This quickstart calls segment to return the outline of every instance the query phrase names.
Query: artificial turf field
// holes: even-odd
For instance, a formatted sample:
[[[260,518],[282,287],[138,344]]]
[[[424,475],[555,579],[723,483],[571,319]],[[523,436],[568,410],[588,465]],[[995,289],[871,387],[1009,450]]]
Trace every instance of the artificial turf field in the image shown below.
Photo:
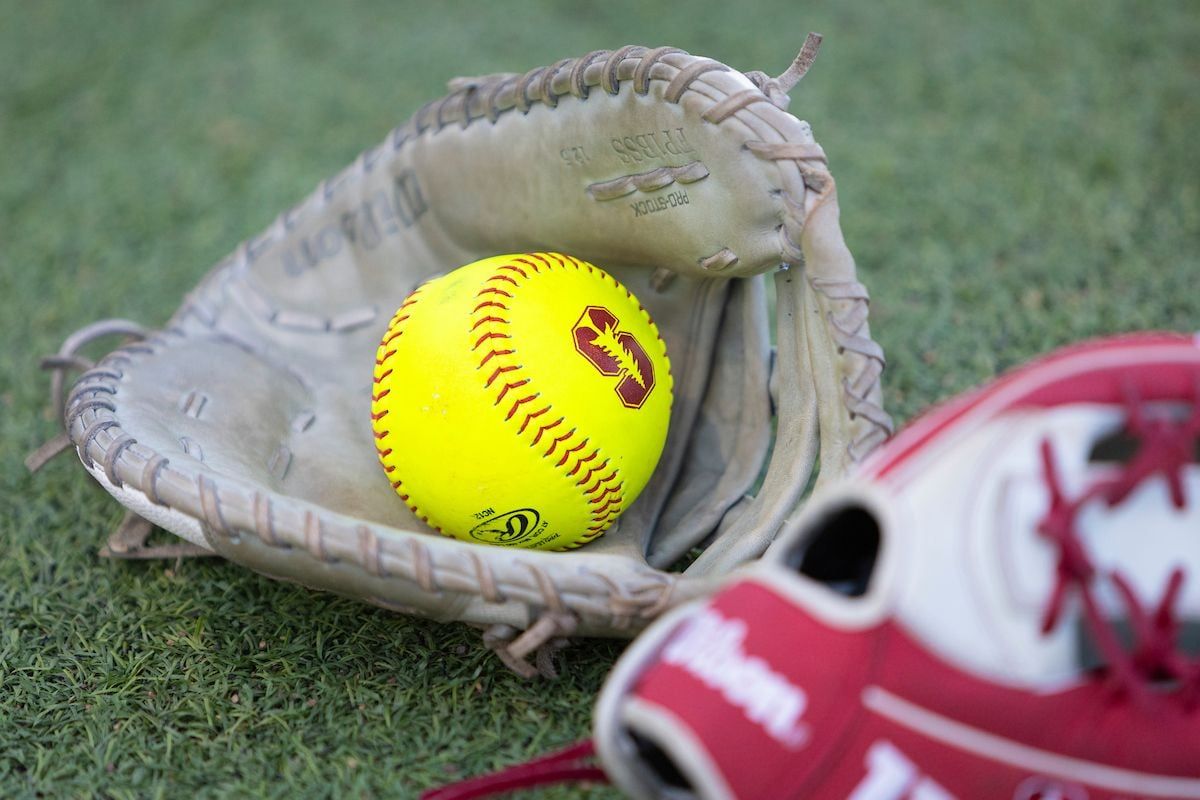
[[[529,757],[587,734],[594,696],[622,644],[582,641],[564,653],[562,680],[522,682],[480,646],[473,628],[424,622],[264,578],[221,562],[137,563],[104,561],[94,555],[122,511],[67,455],[33,476],[21,464],[25,452],[56,433],[37,360],[83,323],[116,315],[159,326],[208,267],[442,90],[449,77],[518,70],[621,44],[675,45],[746,70],[783,71],[810,29],[827,37],[816,65],[792,95],[792,112],[811,122],[839,183],[843,229],[873,298],[871,329],[889,355],[884,398],[897,419],[1054,346],[1092,335],[1143,328],[1200,330],[1200,7],[1191,2],[938,2],[733,4],[711,2],[483,3],[92,2],[0,0],[0,341],[0,535],[0,797],[410,797],[425,787]],[[557,790],[537,797],[574,797],[582,790]]]

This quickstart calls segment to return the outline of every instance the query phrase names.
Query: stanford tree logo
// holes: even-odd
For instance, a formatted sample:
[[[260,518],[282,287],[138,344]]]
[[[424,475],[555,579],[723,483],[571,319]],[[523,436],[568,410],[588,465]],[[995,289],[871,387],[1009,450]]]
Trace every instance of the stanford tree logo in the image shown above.
[[[587,306],[572,330],[575,348],[601,375],[619,378],[614,389],[624,406],[630,408],[641,408],[656,384],[653,365],[645,350],[631,332],[619,330],[619,320],[610,310],[598,306]]]

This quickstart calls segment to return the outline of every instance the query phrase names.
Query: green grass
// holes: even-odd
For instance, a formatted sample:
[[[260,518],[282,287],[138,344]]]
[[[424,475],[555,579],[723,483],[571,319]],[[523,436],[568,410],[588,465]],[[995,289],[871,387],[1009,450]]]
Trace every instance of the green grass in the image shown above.
[[[0,796],[411,796],[423,787],[528,757],[586,734],[593,698],[621,643],[584,641],[565,653],[563,681],[527,684],[506,671],[464,626],[431,624],[278,583],[221,562],[112,563],[93,555],[121,512],[69,457],[30,477],[19,462],[26,451],[54,433],[36,360],[81,323],[115,315],[159,325],[206,268],[434,95],[451,75],[516,70],[623,43],[672,44],[748,69],[781,72],[811,28],[827,35],[818,64],[792,95],[794,112],[812,123],[838,177],[845,233],[874,297],[872,330],[888,351],[887,400],[898,419],[1048,348],[1091,335],[1147,327],[1200,328],[1200,93],[1200,16],[1191,2],[946,2],[729,4],[593,3],[416,4],[169,3],[0,0],[0,340],[0,594]]]

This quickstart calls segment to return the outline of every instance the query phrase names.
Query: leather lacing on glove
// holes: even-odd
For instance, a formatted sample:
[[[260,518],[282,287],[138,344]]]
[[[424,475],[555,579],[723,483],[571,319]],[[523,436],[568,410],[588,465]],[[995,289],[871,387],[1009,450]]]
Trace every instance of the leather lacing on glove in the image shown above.
[[[68,400],[65,390],[66,377],[72,372],[95,372],[97,364],[79,353],[89,345],[104,338],[120,337],[125,340],[124,353],[117,352],[105,357],[106,367],[116,381],[123,377],[116,366],[139,348],[139,343],[148,338],[152,333],[137,323],[122,319],[110,319],[96,322],[81,329],[66,339],[56,354],[42,359],[39,366],[51,373],[50,392],[50,406],[56,419],[62,420]],[[213,551],[185,542],[148,546],[147,542],[155,525],[129,510],[99,552],[102,557],[124,559],[177,559],[185,557],[208,557],[217,555]],[[72,441],[65,430],[46,442],[27,456],[24,463],[29,472],[37,472],[53,459],[72,448]],[[91,408],[114,409],[101,389],[96,395],[73,406],[76,414]],[[115,477],[114,465],[123,450],[137,442],[130,436],[122,446],[112,447],[106,456],[104,467],[111,477]],[[96,425],[93,436],[117,423]],[[155,469],[165,468],[170,462],[164,458]]]

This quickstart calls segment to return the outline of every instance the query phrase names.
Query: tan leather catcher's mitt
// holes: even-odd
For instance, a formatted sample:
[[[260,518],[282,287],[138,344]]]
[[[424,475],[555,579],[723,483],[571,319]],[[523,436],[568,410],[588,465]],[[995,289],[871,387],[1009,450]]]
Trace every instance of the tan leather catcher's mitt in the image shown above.
[[[708,590],[716,576],[762,553],[800,501],[819,457],[821,481],[839,476],[887,437],[891,424],[880,403],[881,350],[868,335],[866,294],[840,232],[834,183],[808,125],[786,111],[789,90],[808,67],[820,39],[812,36],[790,69],[775,80],[670,48],[599,51],[524,73],[453,80],[449,90],[215,267],[160,332],[123,322],[101,322],[74,335],[49,363],[61,389],[64,370],[88,367],[63,404],[67,435],[89,473],[131,512],[107,550],[115,555],[157,554],[137,547],[152,522],[191,542],[197,552],[210,551],[266,574],[410,613],[483,625],[487,642],[518,670],[540,645],[564,635],[632,636],[662,611]],[[581,550],[565,553],[512,550],[444,538],[420,524],[392,490],[375,455],[369,416],[374,351],[393,311],[418,283],[484,256],[535,249],[566,252],[612,271],[649,309],[668,345],[677,390],[666,451],[649,486],[613,529]],[[83,344],[108,333],[137,338],[92,366],[76,354]],[[774,359],[768,327],[767,273],[775,277],[778,352]],[[705,548],[683,573],[666,571],[701,545]]]

